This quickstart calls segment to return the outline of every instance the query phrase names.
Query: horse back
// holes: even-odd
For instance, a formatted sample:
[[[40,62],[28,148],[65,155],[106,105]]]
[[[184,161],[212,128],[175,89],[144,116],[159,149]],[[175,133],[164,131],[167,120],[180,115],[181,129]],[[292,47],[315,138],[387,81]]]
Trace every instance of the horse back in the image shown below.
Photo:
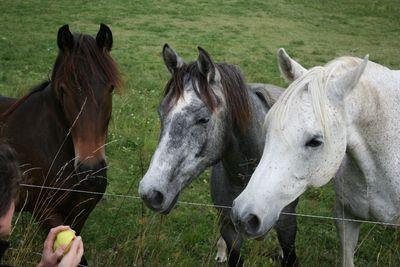
[[[269,107],[267,108],[271,108],[272,106],[278,99],[284,90],[285,89],[271,84],[253,83],[249,83],[248,86],[251,92],[252,92],[263,102]]]

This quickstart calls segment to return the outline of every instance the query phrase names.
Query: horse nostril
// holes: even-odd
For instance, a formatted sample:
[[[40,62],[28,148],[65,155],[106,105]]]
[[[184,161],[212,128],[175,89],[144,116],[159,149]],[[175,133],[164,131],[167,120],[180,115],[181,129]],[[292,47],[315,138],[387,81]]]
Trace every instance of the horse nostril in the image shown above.
[[[107,169],[107,164],[105,160],[101,160],[95,163],[78,162],[77,167],[77,172],[82,175],[90,175],[101,176],[105,176]]]
[[[246,221],[250,231],[253,233],[255,233],[259,230],[260,226],[260,220],[257,215],[251,214],[247,217],[247,219]]]
[[[154,208],[160,208],[164,200],[164,196],[163,195],[160,191],[156,190],[153,190],[150,198],[151,200],[151,204],[153,207]]]
[[[107,164],[105,160],[101,160],[98,165],[99,165],[98,168],[101,169],[105,169],[107,166]]]

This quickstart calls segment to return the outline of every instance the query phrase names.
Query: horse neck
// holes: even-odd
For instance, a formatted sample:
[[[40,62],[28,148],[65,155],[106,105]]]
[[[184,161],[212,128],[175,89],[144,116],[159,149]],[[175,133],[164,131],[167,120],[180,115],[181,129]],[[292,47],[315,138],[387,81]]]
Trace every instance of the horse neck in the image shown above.
[[[62,153],[71,154],[71,146],[73,151],[72,141],[66,139],[68,131],[62,110],[51,88],[51,84],[46,88],[31,95],[7,117],[5,131],[6,138],[10,139],[12,144],[14,144],[18,153],[22,155],[23,161],[28,162],[33,158],[31,153],[36,153],[38,159],[36,163],[46,167],[48,160],[46,157],[53,157],[64,142]],[[59,156],[64,158],[64,154]]]
[[[56,143],[62,142],[65,138],[68,132],[68,127],[62,108],[55,95],[55,93],[52,89],[50,84],[47,88],[40,92],[34,97],[32,97],[31,101],[27,101],[27,109],[32,108],[34,111],[37,107],[42,111],[40,115],[34,116],[33,120],[37,120],[46,129],[50,129],[53,136],[53,133]],[[39,126],[32,125],[32,127],[37,127]]]
[[[46,118],[50,120],[42,122],[47,125],[48,124],[53,123],[57,120],[57,124],[64,124],[64,117],[62,109],[60,104],[50,83],[47,87],[40,91],[34,93],[30,96],[16,109],[15,113],[18,114],[31,110],[39,111],[40,109],[41,112],[37,114],[32,114],[32,120],[41,121]]]
[[[232,176],[236,176],[240,174],[251,174],[258,163],[261,157],[264,146],[264,140],[263,127],[264,119],[268,109],[262,101],[248,88],[249,101],[251,112],[251,118],[250,123],[247,129],[243,131],[229,121],[227,128],[224,148],[225,148],[222,158],[223,163],[225,168]]]
[[[2,113],[8,110],[17,100],[18,99],[2,96],[0,96],[0,113]]]
[[[357,86],[352,91],[344,100],[344,104],[346,116],[345,119],[347,125],[356,128],[362,129],[365,133],[373,131],[379,127],[379,131],[382,131],[388,127],[394,126],[387,122],[393,122],[396,126],[400,118],[400,111],[397,107],[400,100],[400,91],[398,87],[400,83],[400,72],[390,70],[374,63],[372,67],[367,67]],[[378,66],[377,69],[373,66]]]
[[[400,139],[398,134],[400,131],[400,109],[398,103],[400,103],[400,91],[398,87],[400,83],[400,73],[373,65],[368,67],[357,85],[345,100],[345,112],[346,116],[345,120],[347,131],[347,150],[353,157],[367,180],[375,181],[375,177],[380,177],[384,180],[388,179],[392,180],[400,174],[400,171],[394,170],[393,166],[400,166],[400,159],[398,156],[400,152]]]

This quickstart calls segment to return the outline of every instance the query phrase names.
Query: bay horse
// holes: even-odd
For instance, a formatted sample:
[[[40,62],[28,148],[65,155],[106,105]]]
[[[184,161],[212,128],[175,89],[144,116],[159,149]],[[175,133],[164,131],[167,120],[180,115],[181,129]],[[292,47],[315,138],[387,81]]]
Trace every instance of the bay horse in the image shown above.
[[[266,123],[267,130],[266,144],[262,158],[247,187],[234,202],[232,217],[240,231],[252,237],[257,237],[268,232],[275,223],[283,207],[298,197],[309,187],[321,187],[334,177],[334,185],[336,196],[336,202],[334,210],[335,222],[340,242],[340,258],[342,266],[354,266],[354,254],[358,239],[361,221],[371,219],[382,223],[398,224],[400,215],[400,70],[393,70],[368,60],[368,58],[342,57],[333,60],[322,67],[315,67],[308,70],[292,59],[282,49],[278,52],[281,71],[292,83],[275,105],[267,116]]]
[[[88,216],[102,197],[107,185],[106,173],[107,169],[105,150],[108,126],[112,111],[112,91],[121,85],[121,78],[116,64],[110,54],[113,42],[112,33],[108,26],[102,24],[95,38],[85,34],[72,34],[66,24],[58,30],[57,41],[59,52],[52,71],[51,79],[40,84],[19,100],[0,96],[1,117],[1,136],[16,150],[23,174],[23,183],[29,185],[98,192],[96,195],[91,194],[26,187],[21,188],[17,202],[17,209],[31,212],[38,222],[47,229],[63,224],[70,225],[79,234]]]
[[[262,154],[264,142],[262,125],[266,114],[284,89],[272,85],[260,84],[246,84],[240,71],[236,66],[226,63],[215,63],[204,49],[200,48],[197,61],[187,64],[183,60],[175,51],[166,44],[163,49],[163,59],[172,76],[166,86],[165,95],[158,109],[162,127],[158,146],[153,156],[149,168],[139,185],[139,194],[148,207],[158,212],[166,214],[172,210],[181,191],[186,187],[207,168],[212,166],[211,183],[211,195],[215,205],[230,206],[234,199],[245,187]],[[244,241],[234,228],[229,216],[231,211],[226,208],[218,208],[221,212],[220,229],[221,237],[218,242],[219,249],[216,260],[222,263],[226,258],[226,247],[228,252],[228,261],[230,266],[241,266],[244,260],[239,251]],[[291,266],[296,264],[295,239],[297,226],[295,217],[282,215],[276,226],[279,241],[283,251],[282,265]],[[287,207],[287,212],[294,212],[298,201],[295,201]]]

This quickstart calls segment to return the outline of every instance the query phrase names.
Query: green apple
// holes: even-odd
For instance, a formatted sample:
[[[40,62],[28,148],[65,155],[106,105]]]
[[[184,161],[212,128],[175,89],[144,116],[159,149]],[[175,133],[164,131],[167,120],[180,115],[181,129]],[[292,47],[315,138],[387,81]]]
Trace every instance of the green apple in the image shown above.
[[[72,243],[72,242],[76,236],[75,237],[75,232],[71,230],[66,230],[59,232],[56,237],[56,239],[53,245],[53,250],[56,251],[59,247],[63,245],[67,246],[67,247],[64,252],[64,255],[68,252]]]

